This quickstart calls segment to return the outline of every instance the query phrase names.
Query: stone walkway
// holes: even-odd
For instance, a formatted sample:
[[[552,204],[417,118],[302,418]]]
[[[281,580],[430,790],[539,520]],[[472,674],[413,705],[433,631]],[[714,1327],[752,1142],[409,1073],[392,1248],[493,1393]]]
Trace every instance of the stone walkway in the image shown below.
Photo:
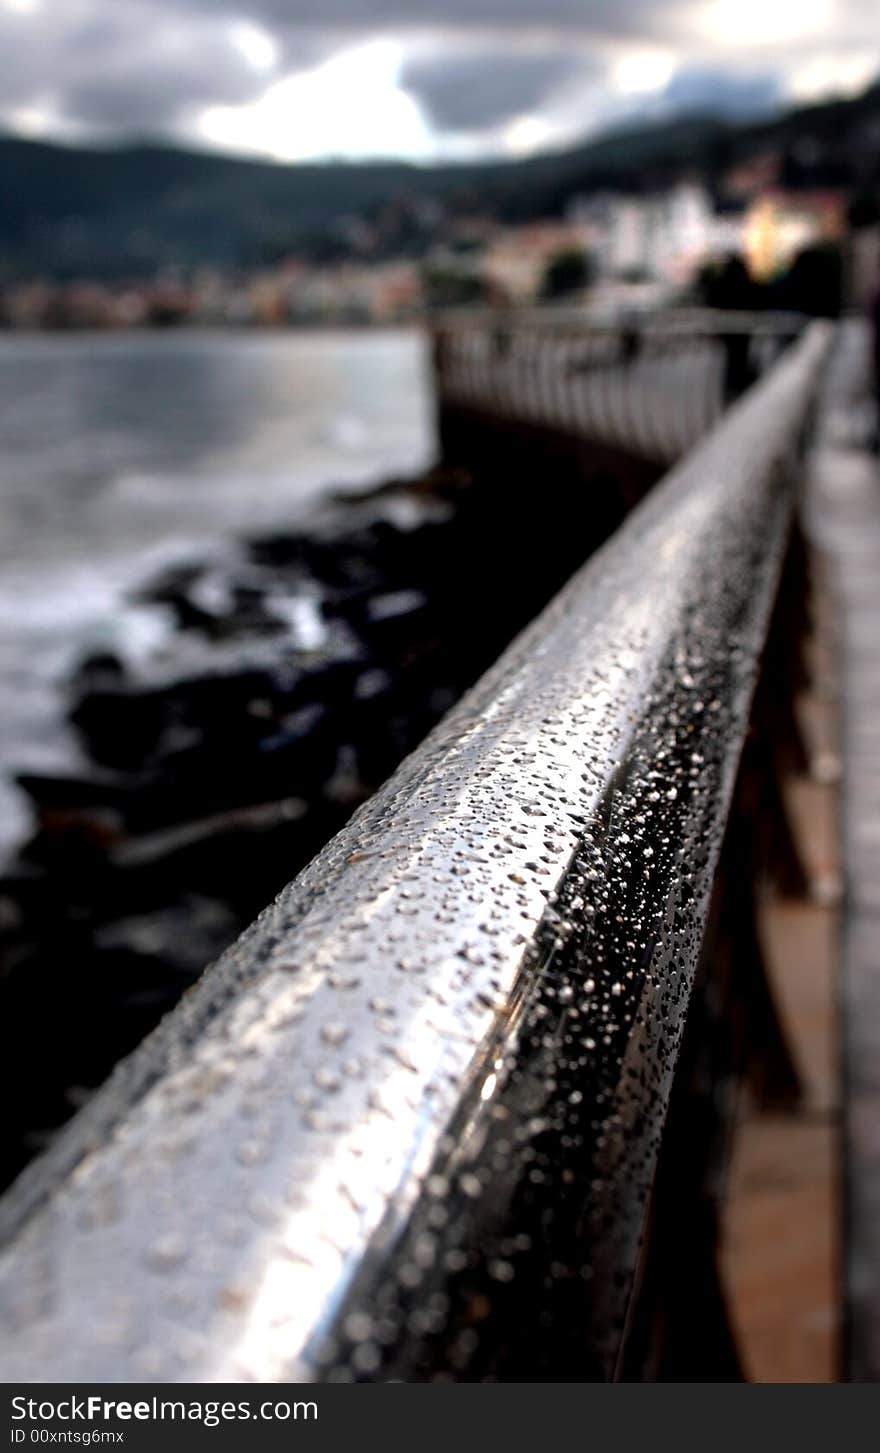
[[[811,771],[782,785],[810,885],[809,898],[787,899],[768,892],[761,911],[761,937],[779,1008],[801,1077],[805,1098],[792,1114],[769,1114],[747,1101],[736,1133],[722,1251],[722,1269],[746,1375],[756,1381],[880,1380],[880,468],[869,446],[875,425],[870,393],[867,331],[855,320],[842,326],[823,390],[805,480],[804,517],[812,555],[812,634],[806,644],[809,684],[797,704]]]
[[[844,325],[826,382],[808,484],[807,511],[810,539],[825,560],[836,605],[840,666],[842,761],[842,840],[845,887],[841,1002],[844,1093],[845,1220],[843,1236],[846,1253],[845,1282],[844,1375],[856,1379],[880,1379],[880,469],[868,446],[875,422],[869,398],[868,339],[859,322]]]
[[[758,930],[766,966],[802,1087],[802,1099],[788,1112],[759,1105],[749,1093],[742,1097],[729,1174],[720,1263],[745,1376],[756,1382],[831,1382],[839,1377],[839,1146],[840,1100],[837,1018],[840,873],[835,622],[827,571],[814,558],[811,570],[811,633],[804,643],[808,681],[796,704],[810,771],[787,776],[780,786],[810,888],[808,896],[786,897],[767,881],[759,904]]]

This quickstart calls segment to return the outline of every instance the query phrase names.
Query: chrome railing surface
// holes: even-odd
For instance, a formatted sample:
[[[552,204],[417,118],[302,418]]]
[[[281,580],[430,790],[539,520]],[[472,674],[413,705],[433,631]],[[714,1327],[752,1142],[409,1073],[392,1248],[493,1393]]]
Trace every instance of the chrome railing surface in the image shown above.
[[[281,1380],[448,1376],[552,1375],[544,1345],[564,1323],[572,1361],[584,1376],[611,1376],[616,1364],[719,850],[796,491],[798,447],[830,336],[815,324],[657,488],[403,766],[197,985],[3,1200],[0,1305],[7,1334],[0,1370],[6,1380]]]
[[[724,314],[700,309],[634,317],[630,324],[608,324],[563,310],[518,312],[513,319],[483,311],[450,316],[435,327],[435,359],[439,403],[477,407],[502,416],[549,426],[671,465],[710,429],[746,381],[759,375],[803,326],[803,319],[791,314]]]

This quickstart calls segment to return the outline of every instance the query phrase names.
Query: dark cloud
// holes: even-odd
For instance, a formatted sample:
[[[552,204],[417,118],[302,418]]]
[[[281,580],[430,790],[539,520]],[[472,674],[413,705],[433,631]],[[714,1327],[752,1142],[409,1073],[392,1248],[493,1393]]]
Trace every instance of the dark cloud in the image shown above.
[[[212,65],[207,70],[204,53],[192,53],[174,58],[126,56],[104,74],[89,74],[70,81],[63,94],[65,111],[76,122],[102,130],[145,131],[173,128],[202,104],[244,103],[259,94],[263,83],[223,48],[216,46]]]
[[[149,0],[155,7],[205,13],[245,14],[274,28],[301,26],[318,28],[335,27],[363,30],[428,28],[432,29],[553,30],[562,27],[596,35],[672,34],[698,7],[702,0]]]
[[[658,20],[659,0],[540,0],[459,0],[112,0],[49,0],[33,14],[9,12],[0,0],[0,108],[47,109],[64,124],[101,133],[151,132],[185,134],[192,119],[207,106],[242,104],[257,97],[273,78],[310,68],[351,42],[379,34],[418,40],[406,59],[404,82],[437,132],[482,131],[535,108],[577,68],[564,40],[572,28],[609,32]],[[277,53],[276,69],[261,69],[241,43],[241,22],[261,26]]]
[[[565,137],[639,106],[653,114],[708,108],[734,116],[767,109],[782,97],[782,83],[749,53],[750,37],[744,33],[735,56],[723,38],[712,39],[705,0],[45,0],[31,11],[11,8],[0,0],[0,125],[31,113],[51,117],[52,125],[121,136],[133,132],[196,136],[199,117],[210,107],[234,107],[257,99],[274,80],[307,70],[358,41],[387,36],[399,43],[403,60],[402,82],[438,137],[490,138],[510,119],[539,111],[554,136]],[[680,67],[665,90],[650,97],[615,90],[613,63],[628,50],[660,45],[677,58]],[[833,0],[835,24],[826,30],[829,44],[880,53],[864,0]],[[778,69],[824,57],[820,42],[806,33],[793,35]]]
[[[53,9],[32,16],[0,10],[0,105],[46,105],[66,123],[100,131],[172,131],[181,120],[209,104],[238,104],[255,98],[266,85],[266,75],[236,43],[234,24],[227,18],[220,26],[205,16],[189,14],[158,14],[154,5],[136,0],[119,0],[111,13],[91,0],[52,0]]]
[[[519,53],[501,50],[480,50],[416,57],[404,67],[400,84],[418,101],[435,130],[455,132],[486,130],[535,109],[548,95],[584,68],[580,60],[563,49]]]

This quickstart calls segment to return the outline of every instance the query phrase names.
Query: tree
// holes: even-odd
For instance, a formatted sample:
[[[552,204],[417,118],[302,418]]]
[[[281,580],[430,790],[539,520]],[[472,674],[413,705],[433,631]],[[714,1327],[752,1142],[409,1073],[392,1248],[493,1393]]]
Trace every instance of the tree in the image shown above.
[[[546,300],[552,300],[580,291],[589,286],[593,279],[594,269],[592,258],[584,249],[572,247],[559,251],[550,258],[546,266],[540,290],[540,296]]]
[[[873,227],[880,223],[880,193],[870,189],[863,189],[855,194],[850,204],[848,215],[850,227],[854,230],[862,228]]]
[[[750,278],[744,260],[738,254],[730,254],[723,257],[711,260],[701,268],[696,283],[696,291],[699,301],[707,307],[725,310],[748,310],[765,305],[762,296],[763,289]]]
[[[479,272],[470,268],[438,263],[433,263],[424,267],[422,271],[422,285],[428,308],[432,311],[481,304],[488,302],[488,291],[485,281]]]
[[[843,259],[840,247],[831,241],[807,246],[794,258],[786,275],[780,282],[780,302],[783,307],[811,316],[830,318],[839,317],[843,308],[844,286]]]

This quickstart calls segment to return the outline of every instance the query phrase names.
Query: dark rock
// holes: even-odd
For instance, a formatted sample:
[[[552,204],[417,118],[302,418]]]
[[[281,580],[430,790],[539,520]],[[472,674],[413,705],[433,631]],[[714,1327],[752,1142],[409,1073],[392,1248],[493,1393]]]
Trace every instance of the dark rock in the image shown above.
[[[2,952],[0,1062],[10,1114],[10,1148],[0,1172],[8,1177],[175,1001],[182,991],[345,822],[351,811],[390,774],[602,536],[605,517],[585,492],[564,503],[573,527],[560,533],[561,494],[546,480],[536,509],[530,477],[517,492],[464,471],[431,471],[417,480],[396,481],[321,509],[311,531],[268,534],[216,558],[176,565],[147,582],[132,598],[135,609],[156,608],[167,622],[159,647],[144,660],[104,651],[84,658],[68,681],[69,717],[89,761],[80,774],[22,773],[18,780],[36,808],[36,830],[0,885],[0,948]]]

